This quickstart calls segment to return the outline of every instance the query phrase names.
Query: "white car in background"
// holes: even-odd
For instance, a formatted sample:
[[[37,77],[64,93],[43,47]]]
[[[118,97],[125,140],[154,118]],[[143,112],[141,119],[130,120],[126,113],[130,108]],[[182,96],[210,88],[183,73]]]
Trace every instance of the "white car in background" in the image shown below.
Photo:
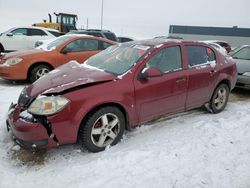
[[[225,56],[228,55],[228,54],[225,48],[214,42],[210,41],[201,41],[203,42],[210,45],[215,48],[215,49],[221,53]]]
[[[39,27],[15,27],[5,32],[0,34],[0,53],[3,52],[8,52],[20,50],[24,50],[33,49],[35,46],[36,41],[54,38],[58,36],[60,36],[60,32],[57,31],[57,30]]]

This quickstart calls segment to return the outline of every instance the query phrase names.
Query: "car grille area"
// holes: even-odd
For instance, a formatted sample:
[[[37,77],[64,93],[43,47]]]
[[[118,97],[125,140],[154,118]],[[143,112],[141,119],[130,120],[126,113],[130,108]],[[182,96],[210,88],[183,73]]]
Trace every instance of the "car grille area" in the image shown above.
[[[18,100],[18,104],[21,108],[23,110],[29,109],[28,108],[34,99],[34,98],[28,95],[27,95],[25,87],[24,89],[21,93]]]

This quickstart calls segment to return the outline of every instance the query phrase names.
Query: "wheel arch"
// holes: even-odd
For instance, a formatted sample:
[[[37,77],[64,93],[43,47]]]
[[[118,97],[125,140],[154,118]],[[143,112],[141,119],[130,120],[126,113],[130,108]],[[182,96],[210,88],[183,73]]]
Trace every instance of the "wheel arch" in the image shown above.
[[[219,82],[217,84],[214,88],[214,89],[211,94],[209,102],[210,101],[211,101],[214,94],[214,93],[218,87],[222,84],[226,84],[228,87],[230,92],[231,90],[231,84],[229,80],[228,79],[224,79]]]
[[[39,62],[37,62],[32,64],[29,68],[27,74],[27,79],[30,78],[32,69],[39,65],[47,65],[48,66],[52,69],[54,69],[54,68],[50,63],[43,61]]]
[[[229,80],[228,79],[224,79],[222,80],[216,85],[215,90],[219,85],[224,84],[226,84],[228,87],[230,92],[231,90],[231,84]]]
[[[129,116],[126,110],[121,104],[113,102],[108,102],[110,103],[99,104],[101,105],[96,106],[86,113],[84,117],[81,121],[80,125],[78,129],[78,135],[82,125],[84,125],[87,120],[89,116],[99,109],[106,107],[115,107],[119,109],[123,114],[125,118],[125,128],[126,130],[130,130],[131,129],[129,125]]]

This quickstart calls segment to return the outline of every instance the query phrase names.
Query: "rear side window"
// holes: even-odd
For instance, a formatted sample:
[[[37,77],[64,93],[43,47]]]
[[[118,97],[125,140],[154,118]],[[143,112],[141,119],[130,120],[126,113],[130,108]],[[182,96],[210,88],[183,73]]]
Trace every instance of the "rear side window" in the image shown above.
[[[47,35],[43,30],[35,29],[28,29],[28,35],[31,36],[46,36]]]
[[[156,53],[148,62],[147,66],[150,67],[152,67],[158,69],[163,73],[168,73],[166,72],[174,71],[182,69],[182,63],[181,50],[179,46],[173,46],[175,47],[171,47],[165,48]]]
[[[104,35],[105,35],[107,39],[114,41],[117,41],[116,36],[114,34],[110,33],[104,33]]]
[[[58,32],[52,31],[47,31],[56,37],[60,36],[62,35]]]
[[[93,36],[98,37],[102,37],[103,39],[103,37],[100,33],[90,32],[87,34]]]
[[[197,46],[191,45],[190,46],[186,46],[187,54],[188,58],[188,62],[190,66],[202,65],[203,64],[208,63],[215,60],[215,55],[214,51],[210,48],[201,46]]]

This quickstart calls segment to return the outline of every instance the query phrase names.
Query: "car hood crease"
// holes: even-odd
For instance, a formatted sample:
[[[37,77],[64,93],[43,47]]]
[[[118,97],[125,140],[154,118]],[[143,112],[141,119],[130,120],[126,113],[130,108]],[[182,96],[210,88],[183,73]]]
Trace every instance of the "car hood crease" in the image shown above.
[[[59,67],[59,68],[55,69],[38,80],[27,88],[27,93],[31,96],[39,96],[37,95],[42,94],[46,95],[60,93],[67,90],[80,86],[84,86],[84,85],[88,86],[95,85],[94,83],[102,83],[108,81],[115,80],[116,76],[97,69],[92,69],[89,67],[84,67],[86,66],[80,64],[75,61],[72,61],[68,63]]]

